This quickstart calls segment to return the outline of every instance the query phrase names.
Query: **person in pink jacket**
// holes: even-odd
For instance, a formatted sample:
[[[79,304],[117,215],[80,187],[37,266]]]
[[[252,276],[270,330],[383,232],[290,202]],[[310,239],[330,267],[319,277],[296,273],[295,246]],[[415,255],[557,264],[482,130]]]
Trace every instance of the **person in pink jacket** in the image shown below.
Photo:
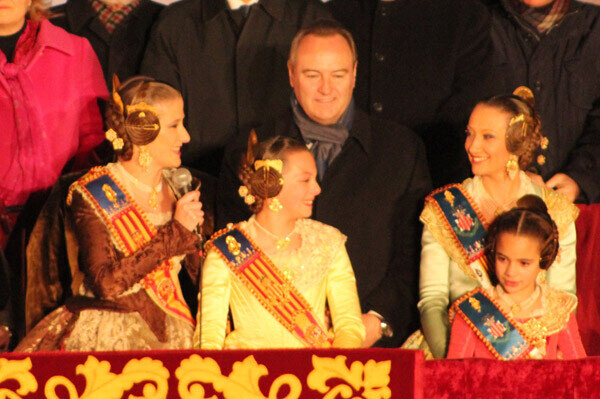
[[[46,13],[40,0],[0,0],[0,129],[2,133],[0,144],[0,245],[4,246],[18,215],[30,194],[52,186],[69,160],[76,157],[75,165],[80,165],[94,147],[102,141],[104,136],[101,116],[97,100],[108,95],[101,68],[96,56],[87,40],[67,33],[44,19]]]

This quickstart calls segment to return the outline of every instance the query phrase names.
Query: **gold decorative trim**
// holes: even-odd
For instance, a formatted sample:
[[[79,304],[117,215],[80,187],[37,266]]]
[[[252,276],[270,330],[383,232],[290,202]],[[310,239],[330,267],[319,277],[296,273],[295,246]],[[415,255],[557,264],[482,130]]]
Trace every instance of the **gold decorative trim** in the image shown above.
[[[86,384],[84,392],[79,397],[75,385],[70,380],[63,376],[53,376],[47,382],[45,388],[45,398],[50,399],[60,399],[55,390],[59,385],[67,389],[70,399],[120,399],[124,392],[132,388],[134,384],[148,381],[143,387],[143,396],[135,398],[156,399],[167,398],[169,372],[163,365],[161,361],[145,357],[141,359],[131,359],[124,367],[120,375],[110,372],[111,364],[107,361],[100,361],[90,354],[84,364],[76,366],[76,374],[85,376]]]
[[[315,356],[313,354],[312,359],[313,369],[307,377],[307,383],[308,387],[321,393],[326,395],[322,399],[331,399],[340,397],[345,398],[389,399],[392,393],[389,387],[390,379],[389,375],[391,370],[391,360],[387,360],[378,362],[374,360],[369,360],[364,364],[359,361],[353,361],[349,369],[346,365],[346,356],[340,355],[333,358]],[[332,380],[344,380],[347,383],[339,383],[335,387],[328,386],[327,381]],[[357,395],[362,391],[361,396]]]
[[[0,384],[8,380],[15,380],[19,385],[15,392],[7,388],[0,388],[0,398],[8,398],[12,399],[21,398],[37,391],[38,385],[36,378],[30,371],[32,367],[31,359],[29,357],[22,360],[18,360],[0,359]]]
[[[208,357],[204,358],[195,354],[181,362],[175,373],[179,381],[178,386],[178,394],[183,399],[211,399],[215,396],[205,397],[205,389],[203,384],[210,384],[216,392],[222,393],[225,399],[263,399],[280,398],[279,393],[282,387],[287,386],[288,394],[281,399],[299,399],[302,389],[302,385],[299,379],[293,374],[284,374],[275,379],[269,390],[268,397],[264,396],[259,386],[259,379],[269,374],[266,366],[257,363],[254,356],[250,355],[243,360],[234,362],[231,373],[227,376],[223,375],[218,363],[213,359]]]

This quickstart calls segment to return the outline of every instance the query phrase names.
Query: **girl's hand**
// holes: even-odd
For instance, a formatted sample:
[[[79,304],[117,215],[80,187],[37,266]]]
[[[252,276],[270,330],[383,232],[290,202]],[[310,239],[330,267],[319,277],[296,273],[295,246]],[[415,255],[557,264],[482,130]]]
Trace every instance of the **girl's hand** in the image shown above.
[[[204,213],[202,210],[202,204],[199,200],[200,195],[199,191],[194,190],[189,192],[184,195],[177,201],[174,216],[175,219],[187,229],[191,231],[195,230],[197,226],[201,226],[204,221]]]

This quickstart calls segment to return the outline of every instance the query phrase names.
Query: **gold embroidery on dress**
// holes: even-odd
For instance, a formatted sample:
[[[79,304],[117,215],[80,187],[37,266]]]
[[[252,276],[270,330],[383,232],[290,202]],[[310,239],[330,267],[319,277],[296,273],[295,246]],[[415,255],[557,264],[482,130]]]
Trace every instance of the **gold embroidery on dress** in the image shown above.
[[[446,201],[449,202],[451,207],[454,207],[454,202],[455,198],[452,193],[448,190],[445,190],[444,195]]]
[[[566,234],[567,230],[577,218],[579,214],[579,209],[562,194],[546,188],[543,188],[542,197],[548,209],[549,214],[556,224],[559,232],[559,241]]]
[[[226,238],[226,243],[229,251],[235,256],[240,255],[241,245],[233,236],[229,235]]]
[[[481,312],[481,308],[480,301],[479,301],[475,298],[471,296],[470,298],[469,296],[469,302],[473,309],[474,309],[479,313]]]
[[[115,192],[108,184],[104,184],[102,187],[102,189],[104,192],[107,199],[112,202],[115,203],[117,199],[117,196]]]

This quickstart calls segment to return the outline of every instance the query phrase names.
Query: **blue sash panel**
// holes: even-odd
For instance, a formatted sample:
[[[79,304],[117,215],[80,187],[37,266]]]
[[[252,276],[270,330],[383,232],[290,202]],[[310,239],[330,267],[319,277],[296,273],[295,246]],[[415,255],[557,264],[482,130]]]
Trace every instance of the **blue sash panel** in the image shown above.
[[[465,250],[468,258],[468,264],[483,256],[484,252],[484,240],[486,233],[485,229],[475,210],[461,189],[459,185],[453,185],[444,188],[431,195],[439,207],[450,226],[455,236]]]
[[[231,262],[236,269],[243,265],[246,260],[256,253],[256,250],[252,244],[241,231],[235,228],[229,230],[224,234],[213,239],[213,243],[218,250],[226,257],[229,262]]]
[[[112,179],[108,174],[104,174],[84,184],[85,187],[97,202],[100,207],[108,214],[109,218],[130,206],[125,194],[117,184]]]
[[[503,360],[511,360],[519,358],[527,354],[531,349],[530,345],[513,324],[481,289],[477,289],[459,300],[458,306],[459,312],[476,334],[497,357]]]

